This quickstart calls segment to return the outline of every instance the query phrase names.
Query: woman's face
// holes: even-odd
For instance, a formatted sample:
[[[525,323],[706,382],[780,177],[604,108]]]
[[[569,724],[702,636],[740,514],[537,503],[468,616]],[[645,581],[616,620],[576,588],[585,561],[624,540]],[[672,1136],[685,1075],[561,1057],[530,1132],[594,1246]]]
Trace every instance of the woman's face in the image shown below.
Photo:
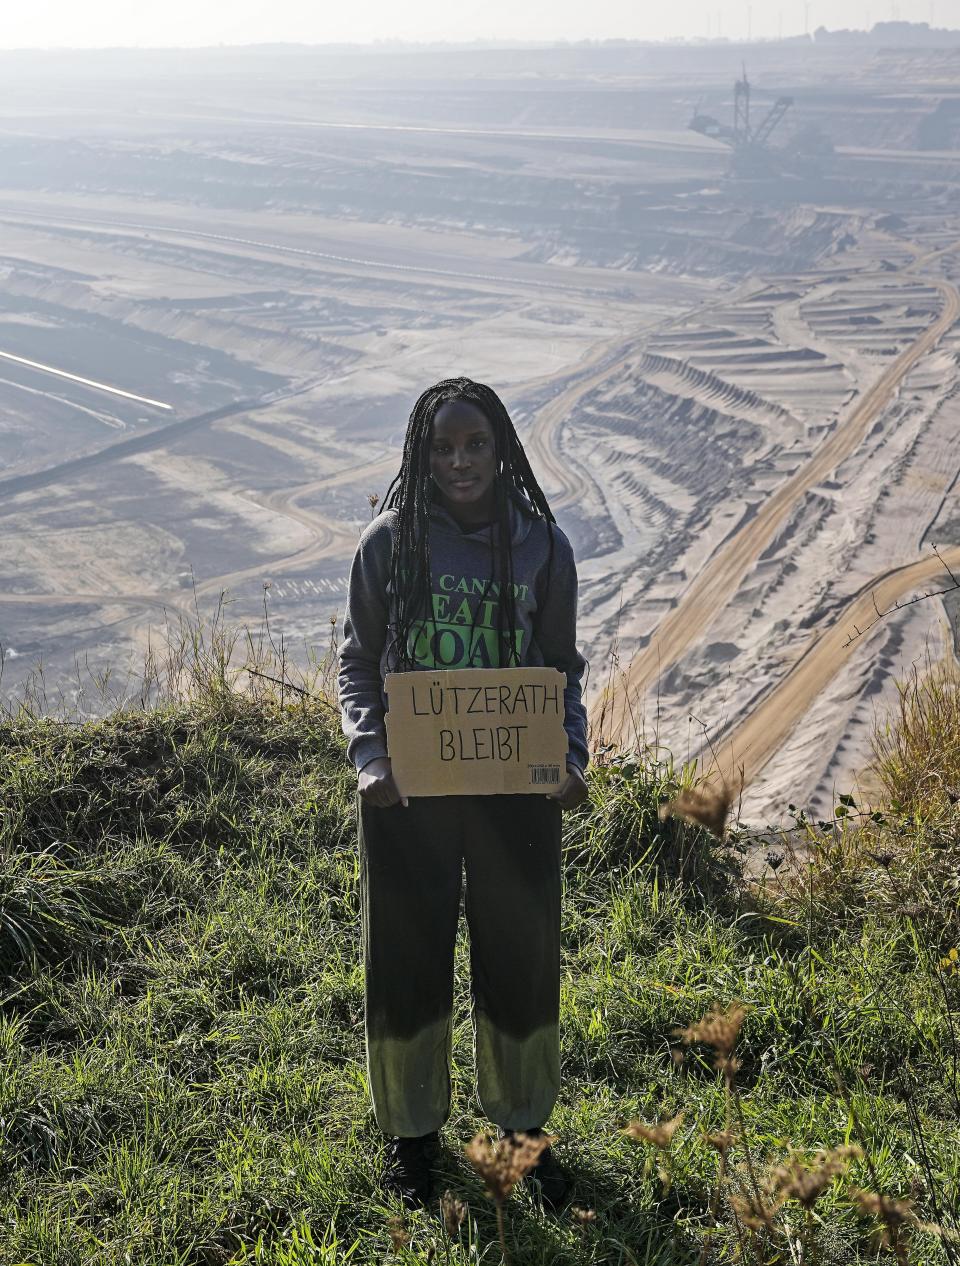
[[[480,408],[469,401],[451,400],[441,405],[434,418],[431,432],[429,458],[430,471],[445,507],[460,523],[481,523],[492,518],[494,502],[493,486],[496,473],[495,437],[492,426]]]

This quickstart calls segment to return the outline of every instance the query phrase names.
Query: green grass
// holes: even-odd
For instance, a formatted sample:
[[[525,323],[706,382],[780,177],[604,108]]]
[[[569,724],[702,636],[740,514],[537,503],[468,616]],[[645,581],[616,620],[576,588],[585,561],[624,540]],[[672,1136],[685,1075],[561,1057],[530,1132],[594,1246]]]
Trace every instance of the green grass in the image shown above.
[[[495,1213],[461,1148],[482,1127],[473,1090],[465,943],[461,942],[452,1116],[445,1130],[442,1183],[470,1206],[458,1236],[448,1239],[438,1210],[408,1216],[397,1246],[376,1186],[381,1142],[369,1111],[363,1050],[354,780],[329,709],[220,690],[83,725],[25,715],[0,723],[0,1262],[45,1266],[173,1266],[401,1262],[499,1263]],[[902,799],[877,821],[853,808],[832,827],[799,822],[813,861],[758,888],[743,882],[738,834],[724,845],[702,830],[659,820],[657,809],[692,773],[635,759],[592,771],[590,804],[567,817],[563,1003],[564,1090],[551,1124],[591,1221],[545,1215],[521,1188],[507,1204],[507,1240],[514,1263],[697,1264],[710,1227],[720,1157],[703,1136],[722,1130],[732,1103],[708,1046],[694,1045],[679,1060],[676,1030],[735,998],[747,1003],[732,1110],[743,1116],[707,1257],[775,1262],[853,1263],[890,1255],[871,1242],[877,1223],[854,1208],[850,1184],[914,1200],[917,1218],[950,1226],[960,1200],[960,1127],[954,1037],[960,977],[939,965],[958,941],[958,817],[948,794],[925,817]],[[737,1225],[727,1198],[793,1151],[803,1152],[859,1142],[867,1155],[818,1200],[805,1249],[803,1209],[790,1200],[759,1233]],[[663,1179],[664,1156],[622,1132],[633,1118],[653,1122],[684,1110]],[[908,1259],[921,1264],[954,1261],[959,1250],[930,1230],[913,1229]],[[909,743],[895,747],[897,776],[909,783]]]

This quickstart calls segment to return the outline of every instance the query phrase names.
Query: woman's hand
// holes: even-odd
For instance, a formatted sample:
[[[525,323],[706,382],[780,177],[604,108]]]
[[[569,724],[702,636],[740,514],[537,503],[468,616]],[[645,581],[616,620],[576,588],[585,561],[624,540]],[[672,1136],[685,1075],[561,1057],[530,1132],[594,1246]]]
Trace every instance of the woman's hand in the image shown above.
[[[408,808],[408,799],[400,794],[393,777],[390,758],[378,758],[365,765],[358,775],[358,792],[368,804],[383,808],[394,806],[399,803]]]
[[[577,807],[588,798],[588,788],[582,773],[575,765],[567,764],[567,778],[557,792],[549,793],[547,797],[558,801],[562,809],[572,809]]]

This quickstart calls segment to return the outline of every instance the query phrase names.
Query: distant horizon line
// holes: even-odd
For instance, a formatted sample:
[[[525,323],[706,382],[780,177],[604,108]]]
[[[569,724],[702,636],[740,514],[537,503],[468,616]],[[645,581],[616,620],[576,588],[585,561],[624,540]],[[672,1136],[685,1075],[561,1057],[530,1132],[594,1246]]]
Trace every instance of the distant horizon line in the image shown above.
[[[304,40],[259,40],[243,42],[220,42],[200,44],[26,45],[0,47],[0,53],[26,53],[203,52],[235,51],[269,49],[317,49],[373,51],[440,49],[474,50],[601,47],[605,46],[662,47],[693,47],[816,43],[817,33],[868,37],[892,27],[934,34],[960,34],[960,27],[933,25],[924,21],[888,20],[876,22],[870,27],[829,28],[821,24],[814,31],[789,35],[744,37],[699,35],[653,38],[621,36],[533,39],[487,36],[470,39],[406,39],[390,37],[367,40],[314,41]]]

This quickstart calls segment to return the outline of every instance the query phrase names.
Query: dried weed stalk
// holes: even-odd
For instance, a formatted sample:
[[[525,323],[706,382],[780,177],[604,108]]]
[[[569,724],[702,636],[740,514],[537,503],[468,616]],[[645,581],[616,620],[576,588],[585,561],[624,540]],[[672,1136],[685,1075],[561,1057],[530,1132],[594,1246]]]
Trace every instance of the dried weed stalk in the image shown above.
[[[704,1043],[713,1046],[716,1052],[714,1066],[721,1071],[735,1073],[739,1067],[739,1062],[734,1058],[733,1054],[746,1013],[746,1008],[740,1002],[733,1002],[724,1012],[715,1008],[702,1019],[684,1029],[675,1030],[674,1034],[686,1045]]]
[[[743,1115],[735,1080],[740,1064],[734,1052],[747,1010],[741,1002],[733,1001],[724,1011],[715,1006],[704,1018],[683,1029],[675,1030],[675,1034],[687,1047],[699,1042],[711,1045],[715,1049],[714,1067],[723,1073],[725,1092],[725,1123],[722,1133],[709,1137],[719,1154],[719,1167],[717,1183],[711,1198],[711,1220],[700,1255],[699,1266],[706,1263],[717,1222],[720,1196],[728,1181],[728,1154],[734,1140],[733,1117],[737,1117],[738,1137],[742,1145],[750,1183],[749,1206],[750,1217],[763,1221],[762,1212],[768,1209],[756,1173],[746,1135]],[[740,1257],[746,1255],[741,1226],[753,1227],[751,1221],[742,1221],[731,1196]]]
[[[873,1236],[875,1246],[892,1252],[900,1266],[908,1266],[909,1260],[908,1252],[910,1231],[917,1222],[913,1209],[912,1201],[885,1196],[879,1193],[859,1188],[852,1188],[850,1194],[855,1205],[862,1216],[874,1216],[879,1224]]]
[[[812,1239],[814,1218],[814,1207],[819,1199],[834,1183],[836,1179],[846,1174],[851,1162],[864,1156],[862,1150],[858,1145],[846,1145],[833,1149],[821,1150],[808,1160],[796,1154],[790,1155],[780,1164],[771,1169],[765,1179],[765,1189],[771,1193],[776,1203],[776,1211],[789,1201],[795,1201],[803,1208],[804,1220],[803,1238],[800,1251],[800,1262],[805,1263],[814,1260]]]
[[[708,786],[683,790],[672,800],[662,805],[658,811],[661,822],[673,816],[691,825],[702,826],[718,838],[723,840],[732,803],[731,798],[725,786],[720,792]]]
[[[776,1190],[786,1200],[795,1200],[806,1210],[811,1210],[819,1198],[833,1183],[836,1178],[844,1175],[853,1160],[862,1158],[862,1149],[855,1144],[817,1152],[808,1163],[797,1156],[791,1156],[771,1171],[770,1178]]]
[[[784,1202],[778,1194],[762,1184],[758,1192],[748,1191],[744,1193],[729,1193],[728,1200],[739,1222],[753,1232],[773,1231],[776,1216]]]
[[[648,1124],[638,1120],[631,1122],[623,1132],[640,1141],[651,1145],[663,1154],[663,1165],[658,1168],[658,1175],[661,1181],[664,1195],[673,1186],[672,1141],[686,1114],[682,1111],[670,1119],[654,1124]],[[652,1154],[647,1167],[648,1172],[652,1165]]]
[[[637,1120],[630,1123],[623,1132],[634,1138],[651,1144],[662,1151],[669,1151],[673,1138],[685,1115],[683,1110],[671,1119],[652,1125]]]
[[[445,1249],[445,1259],[449,1266],[451,1246],[454,1241],[459,1239],[461,1228],[468,1211],[468,1205],[448,1189],[443,1194],[440,1201],[441,1215],[446,1234]]]
[[[737,1219],[754,1234],[776,1232],[776,1217],[789,1201],[799,1202],[804,1212],[804,1234],[799,1256],[800,1263],[804,1264],[812,1261],[813,1210],[818,1200],[848,1169],[852,1161],[863,1156],[861,1148],[854,1145],[819,1151],[808,1161],[794,1154],[769,1170],[757,1181],[751,1179],[745,1190],[729,1194],[729,1203]]]
[[[441,1198],[441,1212],[446,1233],[451,1240],[457,1238],[467,1212],[467,1204],[455,1196],[451,1191],[446,1190]]]
[[[393,1216],[388,1220],[387,1227],[391,1242],[393,1253],[398,1254],[407,1247],[410,1241],[410,1236],[404,1219],[400,1216]]]
[[[509,1263],[510,1259],[506,1244],[503,1207],[515,1187],[537,1164],[543,1152],[555,1142],[556,1138],[547,1134],[533,1135],[518,1132],[494,1142],[486,1134],[478,1133],[464,1149],[466,1157],[475,1171],[484,1181],[488,1195],[495,1203],[500,1240],[504,1261]]]

